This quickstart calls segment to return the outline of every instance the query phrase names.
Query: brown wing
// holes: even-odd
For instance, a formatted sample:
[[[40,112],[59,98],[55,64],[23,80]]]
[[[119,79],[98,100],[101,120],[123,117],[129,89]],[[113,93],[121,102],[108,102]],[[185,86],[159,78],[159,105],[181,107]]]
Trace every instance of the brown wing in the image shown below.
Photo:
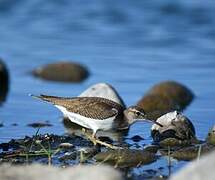
[[[118,114],[122,114],[124,108],[119,104],[110,100],[104,98],[94,97],[81,97],[67,98],[51,96],[42,95],[40,96],[36,96],[41,99],[52,103],[55,105],[59,105],[65,107],[68,111],[72,112],[77,113],[83,116],[88,117],[95,119],[105,119],[113,116],[117,116]]]
[[[113,116],[117,116],[118,112],[118,110],[114,108],[108,104],[107,104],[103,102],[95,101],[97,102],[86,103],[86,101],[79,101],[81,102],[81,106],[80,104],[77,106],[68,107],[67,110],[72,112],[77,113],[83,116],[95,119],[106,119]]]

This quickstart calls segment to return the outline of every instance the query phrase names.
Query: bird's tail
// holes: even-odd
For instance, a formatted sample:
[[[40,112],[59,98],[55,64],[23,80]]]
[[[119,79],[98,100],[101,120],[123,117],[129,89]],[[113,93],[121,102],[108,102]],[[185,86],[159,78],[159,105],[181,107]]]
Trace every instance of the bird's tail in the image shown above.
[[[60,97],[55,96],[43,95],[45,94],[37,95],[30,94],[28,95],[34,98],[40,99],[41,100],[52,103],[52,104],[56,104]]]

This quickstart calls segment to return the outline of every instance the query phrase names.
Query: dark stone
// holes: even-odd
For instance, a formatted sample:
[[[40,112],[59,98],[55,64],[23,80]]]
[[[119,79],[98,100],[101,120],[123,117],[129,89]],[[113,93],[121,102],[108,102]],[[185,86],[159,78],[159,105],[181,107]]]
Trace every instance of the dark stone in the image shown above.
[[[29,126],[35,128],[48,127],[52,126],[53,125],[47,122],[34,122],[36,123],[31,123],[26,126]]]
[[[36,68],[38,69],[33,70],[32,74],[36,77],[38,77],[45,80],[55,81],[64,82],[80,82],[84,80],[88,77],[89,73],[87,69],[83,66],[81,64],[69,62],[59,62],[57,63],[49,64],[42,67]]]
[[[7,96],[9,88],[9,74],[5,64],[4,63],[0,58],[0,104],[6,100],[6,96]]]
[[[10,146],[9,143],[2,143],[1,145],[0,143],[0,148],[4,151],[8,151]]]
[[[137,105],[143,108],[146,112],[149,119],[153,119],[154,120],[161,116],[162,115],[174,110],[182,111],[183,110],[190,104],[194,97],[194,95],[190,89],[179,83],[174,81],[164,81],[152,87],[148,92],[142,99],[138,101]]]
[[[97,160],[95,161],[100,161],[114,165],[117,167],[123,168],[128,167],[137,167],[141,165],[149,164],[157,160],[157,156],[155,154],[145,150],[124,149],[123,149],[119,149],[115,150],[111,150],[104,152],[98,153],[94,158]]]
[[[144,140],[144,138],[140,137],[142,136],[136,135],[131,138],[134,142],[138,142],[142,140]]]
[[[174,150],[170,152],[170,156],[178,160],[190,161],[191,160],[198,158],[198,156],[201,156],[214,150],[215,148],[214,146],[206,144],[202,144],[200,145],[190,146],[181,148],[177,150]],[[168,151],[166,150],[160,150],[161,154],[166,156],[167,154],[168,156]]]

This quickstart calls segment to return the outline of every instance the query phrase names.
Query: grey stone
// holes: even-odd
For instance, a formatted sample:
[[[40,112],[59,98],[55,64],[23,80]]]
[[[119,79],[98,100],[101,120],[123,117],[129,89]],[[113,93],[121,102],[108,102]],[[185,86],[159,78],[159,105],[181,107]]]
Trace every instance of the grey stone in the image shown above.
[[[109,99],[120,104],[124,107],[125,107],[125,105],[122,99],[114,88],[110,85],[106,83],[99,83],[95,84],[91,86],[79,95],[81,97],[100,97],[104,98]]]
[[[0,166],[0,179],[3,180],[40,180],[44,179],[49,180],[87,180],[91,179],[108,180],[122,180],[122,177],[120,173],[116,170],[111,167],[107,166],[99,165],[101,166],[89,165],[86,166],[82,165],[76,166],[63,169],[64,168],[59,168],[55,167],[36,164],[25,166],[13,166],[6,164],[4,164]]]
[[[201,179],[214,180],[215,178],[214,168],[215,166],[215,152],[212,152],[204,156],[198,160],[193,161],[183,168],[178,172],[174,174],[170,177],[170,180],[180,180],[184,179],[195,180],[203,180]]]

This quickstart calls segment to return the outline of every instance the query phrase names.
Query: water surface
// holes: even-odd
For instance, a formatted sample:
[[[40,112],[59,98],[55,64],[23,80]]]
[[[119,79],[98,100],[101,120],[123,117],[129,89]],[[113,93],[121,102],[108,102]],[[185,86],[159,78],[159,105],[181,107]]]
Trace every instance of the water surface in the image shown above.
[[[127,105],[135,104],[151,86],[161,81],[168,80],[174,80],[182,83],[189,87],[195,94],[196,98],[184,112],[194,123],[199,138],[204,139],[209,129],[215,122],[215,80],[215,18],[215,2],[207,0],[198,2],[194,0],[188,1],[182,0],[175,2],[166,0],[161,2],[157,0],[147,1],[109,0],[93,0],[89,3],[78,0],[69,1],[15,0],[1,0],[0,5],[0,55],[7,65],[10,73],[10,90],[6,101],[0,109],[0,120],[5,125],[0,130],[0,142],[4,142],[14,138],[18,138],[34,134],[36,130],[26,126],[30,122],[49,120],[54,126],[41,129],[41,133],[50,133],[63,134],[65,130],[61,122],[62,114],[52,106],[35,100],[28,96],[29,93],[36,94],[40,93],[63,96],[76,96],[94,83],[105,82],[112,84],[122,97]],[[70,84],[49,82],[33,78],[29,73],[32,69],[45,64],[65,60],[69,60],[81,63],[88,67],[91,74],[87,80],[79,84]],[[137,134],[145,138],[147,142],[151,142],[150,131],[150,125],[143,123],[135,123],[130,130],[127,138]],[[166,161],[161,159],[160,163],[149,165],[153,167],[165,165]],[[16,122],[19,126],[11,126]],[[180,167],[183,162],[174,168]]]

